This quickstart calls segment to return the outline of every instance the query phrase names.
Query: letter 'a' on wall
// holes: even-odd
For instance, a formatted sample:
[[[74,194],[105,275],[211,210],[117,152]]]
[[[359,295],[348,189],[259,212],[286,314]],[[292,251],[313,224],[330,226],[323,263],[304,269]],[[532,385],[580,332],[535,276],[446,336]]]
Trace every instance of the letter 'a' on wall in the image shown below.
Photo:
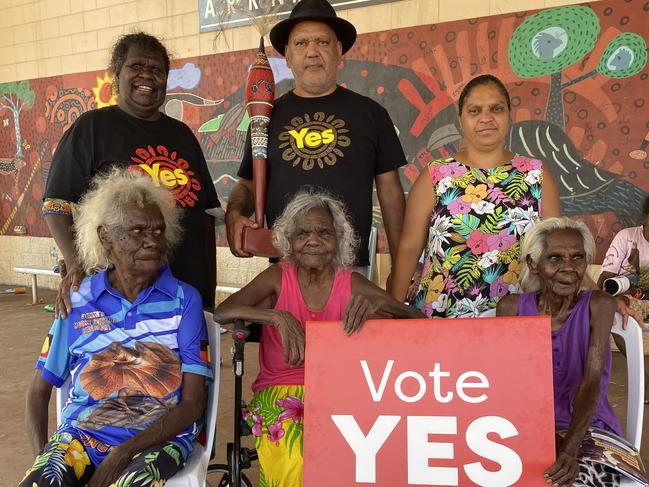
[[[436,320],[432,327],[429,320],[369,321],[359,334],[347,337],[340,322],[306,322],[308,336],[305,387],[304,462],[304,484],[310,487],[372,485],[391,487],[396,485],[495,486],[523,485],[527,487],[545,486],[544,471],[555,461],[550,322],[548,317],[493,317],[456,320]]]

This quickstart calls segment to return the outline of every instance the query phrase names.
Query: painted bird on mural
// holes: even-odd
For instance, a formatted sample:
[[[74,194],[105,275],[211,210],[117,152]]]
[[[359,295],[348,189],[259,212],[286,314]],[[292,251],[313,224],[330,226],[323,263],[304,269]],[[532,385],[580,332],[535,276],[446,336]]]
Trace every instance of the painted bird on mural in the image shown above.
[[[622,223],[626,226],[638,224],[638,214],[647,193],[616,174],[598,167],[583,157],[562,129],[552,124],[538,120],[530,120],[513,124],[506,145],[514,152],[543,160],[549,167],[559,186],[562,210],[566,215],[595,214],[607,212],[613,209]]]
[[[534,37],[533,46],[534,53],[541,59],[546,60],[552,60],[555,56],[555,50],[562,46],[564,42],[563,40],[547,32],[540,32]]]
[[[622,71],[628,69],[633,61],[633,54],[631,50],[627,48],[623,47],[618,50],[613,58],[609,62],[609,68],[615,71]]]

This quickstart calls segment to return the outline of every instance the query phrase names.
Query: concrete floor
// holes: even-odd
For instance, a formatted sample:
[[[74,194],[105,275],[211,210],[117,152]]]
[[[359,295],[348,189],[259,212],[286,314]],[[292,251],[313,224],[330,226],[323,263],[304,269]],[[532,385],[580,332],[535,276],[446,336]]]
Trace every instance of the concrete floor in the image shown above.
[[[0,411],[4,411],[3,427],[0,434],[0,486],[15,486],[34,460],[24,432],[24,392],[33,374],[33,367],[44,338],[52,322],[52,314],[43,311],[43,304],[52,302],[54,293],[50,291],[41,291],[42,305],[30,305],[31,295],[0,295]],[[233,384],[229,335],[224,334],[221,348],[223,360],[218,414],[217,453],[213,463],[225,463],[225,444],[232,439]],[[626,414],[626,367],[623,356],[614,352],[614,364],[609,394],[610,401],[624,425]],[[246,347],[246,378],[244,382],[244,397],[250,397],[250,384],[258,372],[257,357],[257,344],[251,344]],[[50,405],[50,432],[55,426],[55,402],[53,393]],[[248,473],[253,485],[257,485],[257,469],[255,465]],[[642,455],[645,465],[649,465],[649,445],[642,448]],[[648,439],[649,425],[645,421],[643,436]],[[244,444],[251,445],[249,437],[244,440]],[[0,289],[8,287],[0,285]]]

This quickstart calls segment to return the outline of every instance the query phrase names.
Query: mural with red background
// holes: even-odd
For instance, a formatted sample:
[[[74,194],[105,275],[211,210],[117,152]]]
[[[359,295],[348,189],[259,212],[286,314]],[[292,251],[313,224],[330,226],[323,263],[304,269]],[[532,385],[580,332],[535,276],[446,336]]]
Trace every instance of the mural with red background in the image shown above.
[[[647,51],[649,0],[615,0],[421,26],[360,35],[340,67],[339,83],[379,101],[391,114],[409,163],[400,172],[406,192],[426,162],[459,150],[461,136],[456,115],[456,100],[463,85],[476,74],[493,73],[506,83],[512,98],[512,127],[506,144],[515,152],[543,159],[559,183],[563,213],[586,221],[596,237],[599,260],[618,229],[640,223],[642,202],[649,192],[649,136]],[[40,203],[53,153],[62,134],[82,112],[115,103],[109,75],[104,71],[66,75],[0,84],[0,235],[13,234],[15,225],[25,225],[30,236],[50,235],[40,215]],[[163,111],[189,124],[199,139],[220,197],[225,201],[234,184],[249,121],[243,103],[247,70],[256,51],[248,50],[173,61]],[[282,58],[269,49],[278,95],[292,88],[292,75]],[[380,211],[375,207],[375,223],[380,225]],[[386,251],[383,235],[378,248]]]

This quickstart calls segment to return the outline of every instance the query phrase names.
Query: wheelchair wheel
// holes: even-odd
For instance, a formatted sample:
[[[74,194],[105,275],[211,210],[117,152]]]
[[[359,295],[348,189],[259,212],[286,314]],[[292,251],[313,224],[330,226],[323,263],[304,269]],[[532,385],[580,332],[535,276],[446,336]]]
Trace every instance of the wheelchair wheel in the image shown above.
[[[215,465],[209,465],[208,467],[206,485],[209,487],[230,487],[234,484],[231,483],[229,470],[227,466],[228,465],[219,464]],[[243,472],[241,472],[241,485],[244,487],[253,487],[251,482]]]

